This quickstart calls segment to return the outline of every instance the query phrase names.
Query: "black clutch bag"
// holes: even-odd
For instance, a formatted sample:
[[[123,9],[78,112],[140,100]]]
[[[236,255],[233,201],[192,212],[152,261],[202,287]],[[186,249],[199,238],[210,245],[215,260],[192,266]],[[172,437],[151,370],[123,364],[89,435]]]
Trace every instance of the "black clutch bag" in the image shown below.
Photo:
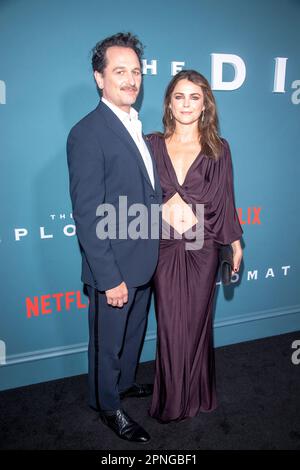
[[[233,266],[233,251],[232,247],[229,243],[228,245],[220,245],[219,252],[219,264],[222,284],[224,285],[228,285],[232,282],[231,281]]]

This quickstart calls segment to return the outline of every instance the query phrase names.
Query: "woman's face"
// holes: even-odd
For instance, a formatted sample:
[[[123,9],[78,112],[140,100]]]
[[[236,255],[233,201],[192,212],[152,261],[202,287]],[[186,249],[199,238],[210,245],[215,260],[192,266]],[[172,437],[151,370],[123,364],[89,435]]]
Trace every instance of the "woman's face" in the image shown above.
[[[170,106],[173,116],[179,123],[188,125],[193,123],[199,119],[201,113],[204,109],[204,97],[202,89],[200,86],[192,82],[187,79],[181,79],[176,85],[171,96]]]

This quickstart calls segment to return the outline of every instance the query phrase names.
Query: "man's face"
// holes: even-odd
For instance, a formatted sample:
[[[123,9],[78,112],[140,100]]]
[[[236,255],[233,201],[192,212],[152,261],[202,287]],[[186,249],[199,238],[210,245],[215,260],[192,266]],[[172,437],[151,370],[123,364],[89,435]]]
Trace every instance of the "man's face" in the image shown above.
[[[142,79],[140,63],[138,57],[133,49],[125,47],[115,46],[107,48],[106,55],[107,65],[104,70],[103,74],[96,71],[94,73],[95,79],[99,87],[102,91],[103,97],[126,112],[130,112],[130,106],[136,101],[140,88]]]

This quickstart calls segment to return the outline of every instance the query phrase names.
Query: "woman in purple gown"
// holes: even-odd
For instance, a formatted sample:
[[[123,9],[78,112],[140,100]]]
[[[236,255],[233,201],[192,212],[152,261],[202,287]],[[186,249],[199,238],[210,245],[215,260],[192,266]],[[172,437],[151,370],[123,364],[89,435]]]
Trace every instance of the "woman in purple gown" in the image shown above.
[[[214,356],[212,332],[212,309],[218,270],[218,244],[232,244],[234,260],[233,271],[238,272],[242,257],[240,239],[243,232],[237,216],[234,197],[231,154],[228,142],[218,136],[218,121],[215,102],[209,83],[202,75],[195,71],[186,70],[178,73],[171,81],[166,91],[164,105],[164,134],[152,134],[148,137],[154,153],[163,191],[162,226],[159,261],[154,278],[155,302],[158,331],[157,340],[156,368],[153,397],[149,414],[161,422],[167,422],[195,416],[202,411],[212,411],[216,406]]]

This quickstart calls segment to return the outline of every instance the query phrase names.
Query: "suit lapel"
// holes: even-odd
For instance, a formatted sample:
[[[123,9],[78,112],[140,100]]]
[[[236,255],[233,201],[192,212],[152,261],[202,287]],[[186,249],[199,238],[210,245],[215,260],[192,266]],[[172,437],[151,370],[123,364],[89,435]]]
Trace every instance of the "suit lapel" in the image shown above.
[[[152,160],[154,175],[155,187],[155,191],[158,192],[158,187],[159,189],[160,183],[159,178],[156,166],[156,162],[154,157],[152,149],[145,135],[143,133],[143,138],[145,143],[147,147]]]
[[[114,114],[112,110],[101,101],[100,102],[97,108],[103,115],[107,124],[117,137],[118,137],[125,143],[136,160],[141,170],[143,175],[153,190],[153,188],[149,176],[142,157],[139,150],[130,134],[125,127],[118,117]],[[152,153],[150,153],[152,160],[153,161]],[[155,180],[155,187],[157,187],[157,184]]]

